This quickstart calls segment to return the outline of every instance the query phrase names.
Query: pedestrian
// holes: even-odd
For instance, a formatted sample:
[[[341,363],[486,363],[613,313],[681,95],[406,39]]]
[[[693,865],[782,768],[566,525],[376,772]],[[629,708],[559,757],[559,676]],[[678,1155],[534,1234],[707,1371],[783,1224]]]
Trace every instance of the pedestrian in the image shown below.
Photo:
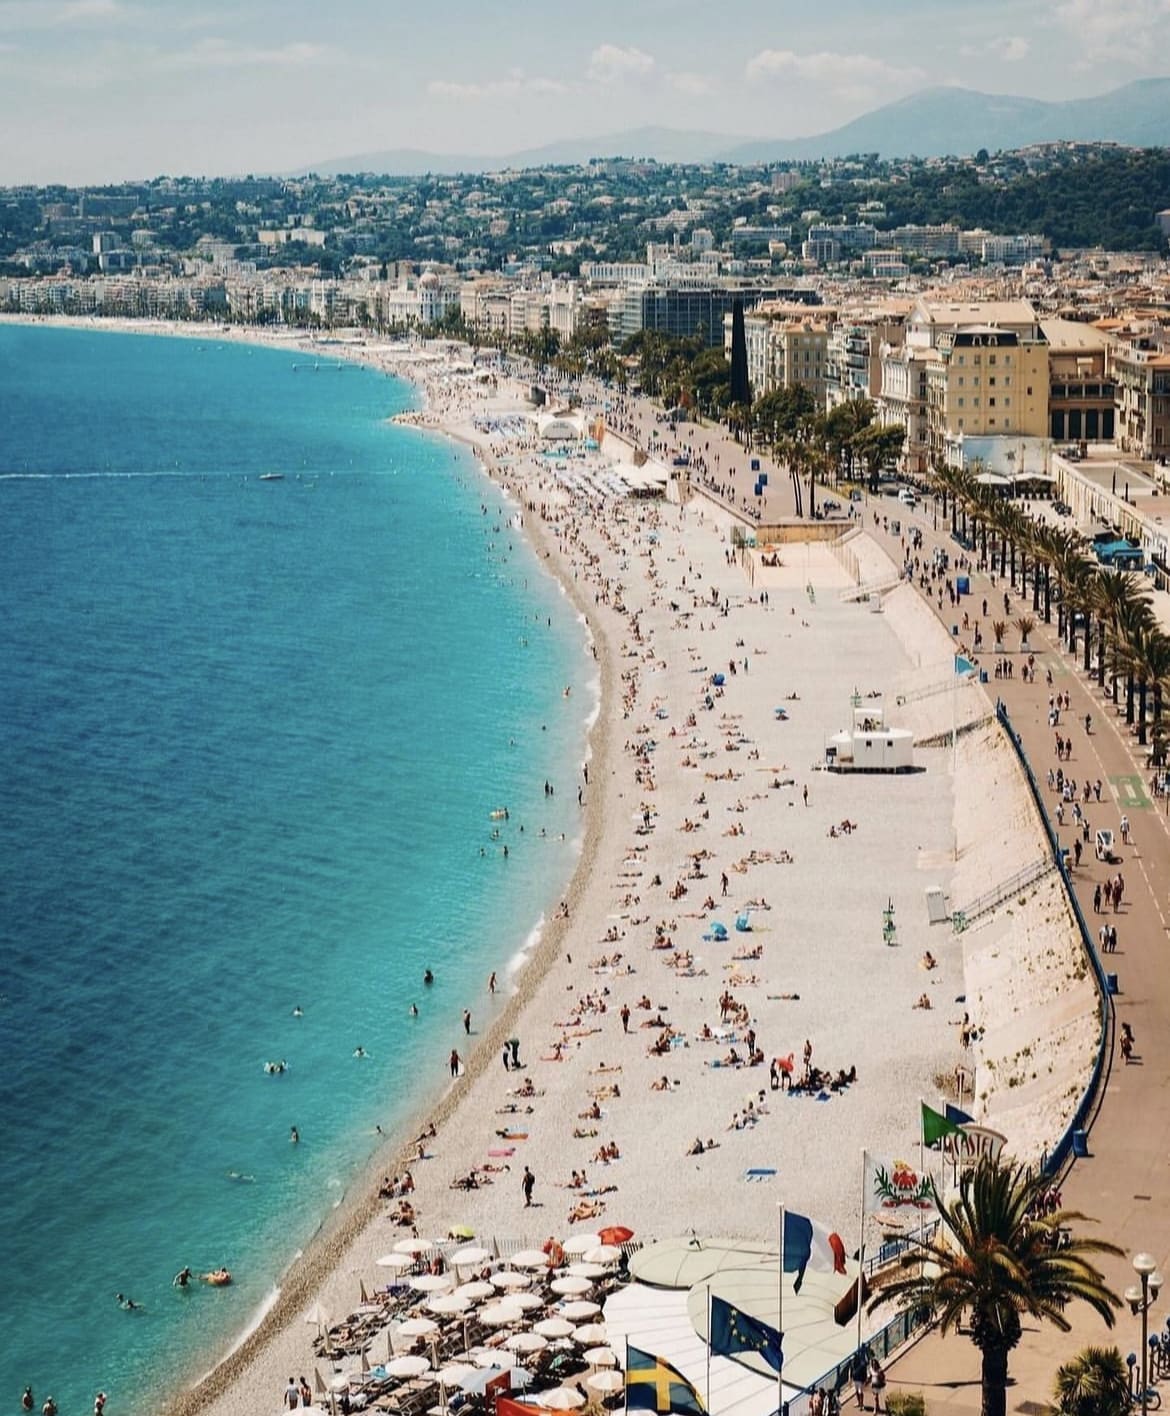
[[[490,976],[488,982],[489,993],[493,995],[495,994],[497,987],[497,975],[495,971],[493,971]]]
[[[297,1409],[300,1403],[300,1393],[299,1388],[293,1377],[290,1374],[284,1394],[283,1401],[284,1408],[290,1410]]]
[[[808,800],[809,794],[807,784],[802,788],[803,802],[806,807],[808,806]]]
[[[865,1393],[868,1382],[869,1371],[864,1350],[859,1348],[852,1360],[850,1368],[850,1377],[853,1383],[855,1399],[859,1410],[865,1410]]]
[[[877,1357],[875,1356],[871,1359],[870,1368],[870,1384],[873,1391],[875,1413],[881,1413],[881,1398],[886,1382],[885,1374]]]
[[[502,1058],[505,1071],[511,1071],[511,1050],[507,1043],[505,1043],[502,1050]]]
[[[456,1049],[452,1049],[449,1060],[450,1074],[453,1078],[458,1077],[461,1063],[460,1055]]]
[[[309,1409],[312,1405],[312,1391],[304,1376],[302,1374],[299,1378],[299,1390],[302,1407]]]
[[[1130,828],[1130,824],[1128,816],[1123,814],[1120,819],[1120,832],[1123,843],[1128,846],[1130,843],[1129,838]]]
[[[471,1031],[471,1011],[464,1008],[462,1017],[465,1035],[470,1035]]]
[[[1105,921],[1100,928],[1099,933],[1099,940],[1101,952],[1108,952],[1109,936],[1109,925]]]
[[[531,1207],[535,1181],[535,1176],[529,1167],[525,1166],[522,1182],[522,1190],[524,1197],[525,1207]]]
[[[1109,952],[1112,953],[1116,952],[1117,942],[1117,931],[1115,925],[1109,925]]]
[[[1080,866],[1083,849],[1083,844],[1080,838],[1076,838],[1073,845],[1074,861],[1075,868]]]
[[[620,1016],[624,1032],[628,1034],[629,1028],[630,1010],[628,1004],[623,1004],[620,1010]]]
[[[1094,912],[1099,914],[1101,912],[1102,896],[1102,888],[1100,883],[1097,883],[1094,890],[1093,899],[1093,908]]]

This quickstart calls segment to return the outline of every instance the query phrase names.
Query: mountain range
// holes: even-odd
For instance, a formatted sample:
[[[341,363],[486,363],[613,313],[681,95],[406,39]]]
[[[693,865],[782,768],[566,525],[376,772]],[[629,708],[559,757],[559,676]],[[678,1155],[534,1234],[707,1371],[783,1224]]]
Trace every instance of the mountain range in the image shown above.
[[[589,138],[568,139],[521,151],[493,154],[436,153],[410,148],[365,153],[318,163],[302,170],[325,176],[363,172],[407,176],[573,165],[599,158],[620,156],[669,162],[752,164],[807,160],[875,152],[885,158],[956,156],[1017,148],[1040,142],[1062,140],[1115,143],[1138,147],[1170,146],[1170,77],[1138,80],[1099,96],[1054,102],[1018,96],[988,94],[960,87],[931,87],[871,111],[833,130],[810,136],[786,139],[746,138],[708,132],[645,127]]]

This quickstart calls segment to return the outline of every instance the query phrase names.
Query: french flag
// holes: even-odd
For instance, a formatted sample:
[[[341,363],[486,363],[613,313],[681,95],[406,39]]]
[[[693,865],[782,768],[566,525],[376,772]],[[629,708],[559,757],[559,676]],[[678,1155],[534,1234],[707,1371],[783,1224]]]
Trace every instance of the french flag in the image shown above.
[[[806,1269],[811,1266],[814,1270],[845,1275],[845,1245],[838,1234],[800,1214],[785,1209],[783,1214],[782,1259],[783,1271],[795,1273],[794,1292],[799,1293]]]

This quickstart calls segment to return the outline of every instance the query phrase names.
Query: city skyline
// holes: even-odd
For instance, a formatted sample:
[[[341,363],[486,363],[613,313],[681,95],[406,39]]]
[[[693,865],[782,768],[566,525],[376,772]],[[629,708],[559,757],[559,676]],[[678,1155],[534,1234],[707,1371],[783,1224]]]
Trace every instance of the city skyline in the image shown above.
[[[90,183],[139,179],[161,174],[221,175],[297,170],[338,157],[396,147],[471,153],[512,151],[648,125],[724,132],[730,137],[792,137],[823,131],[925,87],[953,85],[1046,99],[1080,98],[1159,71],[1170,36],[1170,0],[991,0],[896,0],[897,23],[864,0],[840,0],[829,19],[791,5],[729,0],[717,18],[696,0],[641,0],[635,8],[600,0],[587,11],[508,0],[487,8],[456,0],[438,12],[410,12],[397,0],[340,0],[328,8],[302,0],[244,0],[234,11],[219,3],[181,5],[172,0],[0,0],[0,117],[10,138],[0,156],[0,183]]]

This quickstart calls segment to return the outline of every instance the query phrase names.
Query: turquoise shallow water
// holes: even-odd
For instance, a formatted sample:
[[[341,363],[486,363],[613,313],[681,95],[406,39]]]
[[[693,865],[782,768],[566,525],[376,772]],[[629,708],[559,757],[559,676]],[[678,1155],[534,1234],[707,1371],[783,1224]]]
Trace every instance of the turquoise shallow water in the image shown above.
[[[25,1382],[75,1416],[104,1388],[113,1412],[148,1409],[176,1375],[196,1372],[243,1327],[374,1147],[376,1123],[387,1129],[444,1082],[448,1049],[462,1045],[461,1008],[487,1018],[486,974],[506,964],[571,873],[578,827],[575,789],[593,668],[570,606],[507,520],[512,510],[462,451],[384,421],[412,398],[404,385],[355,367],[309,369],[303,355],[204,342],[8,326],[0,329],[0,889],[0,1232],[6,1237],[0,1303],[0,1406],[14,1408]],[[230,1290],[172,1290],[173,1272],[225,1263],[238,1279]],[[487,812],[508,803],[506,862]],[[118,1308],[119,1290],[145,1306],[140,1314]],[[284,1076],[265,1075],[267,1059],[288,1059]]]

